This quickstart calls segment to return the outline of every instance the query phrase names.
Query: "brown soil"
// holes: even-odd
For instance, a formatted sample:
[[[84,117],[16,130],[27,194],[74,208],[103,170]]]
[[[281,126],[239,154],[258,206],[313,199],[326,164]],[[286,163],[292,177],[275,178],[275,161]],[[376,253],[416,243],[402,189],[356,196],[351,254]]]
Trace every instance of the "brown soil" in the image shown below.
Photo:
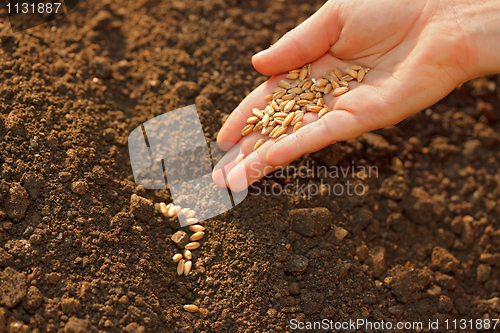
[[[500,79],[496,76],[481,78],[465,84],[439,103],[396,126],[330,147],[296,160],[292,165],[312,169],[322,166],[377,166],[378,174],[340,177],[278,173],[255,186],[246,200],[236,208],[206,222],[207,234],[201,248],[195,251],[193,274],[178,278],[171,258],[177,249],[169,237],[179,229],[178,221],[150,215],[147,206],[131,211],[132,193],[155,202],[170,201],[170,192],[146,190],[134,186],[126,139],[131,131],[145,121],[170,110],[196,103],[208,141],[214,141],[223,119],[245,95],[266,79],[252,68],[250,58],[313,13],[323,2],[277,1],[81,1],[69,15],[22,33],[12,33],[8,24],[0,24],[0,332],[291,332],[290,320],[315,321],[325,318],[335,321],[365,319],[384,322],[440,320],[440,331],[445,331],[444,319],[500,318],[500,217],[499,131]],[[259,193],[272,183],[312,189],[322,183],[345,185],[347,181],[366,185],[366,192],[363,196],[325,195],[326,184],[310,200],[301,192],[267,196]],[[199,304],[201,313],[185,313],[182,304]],[[348,233],[344,239],[337,238],[344,228]]]

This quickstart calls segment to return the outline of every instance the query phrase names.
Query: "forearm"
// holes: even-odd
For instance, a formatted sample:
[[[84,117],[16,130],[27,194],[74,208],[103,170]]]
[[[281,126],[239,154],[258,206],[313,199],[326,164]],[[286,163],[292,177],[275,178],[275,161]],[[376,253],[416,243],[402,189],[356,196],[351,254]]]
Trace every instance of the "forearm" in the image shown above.
[[[500,0],[447,0],[448,4],[456,11],[458,23],[464,29],[464,33],[468,36],[467,41],[472,49],[471,55],[469,72],[472,78],[488,74],[500,73]]]

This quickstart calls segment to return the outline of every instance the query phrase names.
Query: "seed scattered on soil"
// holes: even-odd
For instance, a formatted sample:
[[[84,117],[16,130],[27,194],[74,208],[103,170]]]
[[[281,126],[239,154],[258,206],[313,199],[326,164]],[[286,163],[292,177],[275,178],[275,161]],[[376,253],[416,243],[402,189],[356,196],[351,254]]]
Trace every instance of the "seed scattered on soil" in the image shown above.
[[[179,254],[175,254],[173,257],[173,261],[175,262],[179,262],[182,258],[183,257],[182,254],[178,253]]]
[[[189,229],[194,232],[201,232],[205,230],[205,227],[204,227],[200,225],[192,225],[188,227],[190,228]]]
[[[190,312],[195,313],[199,311],[199,310],[198,306],[197,306],[193,304],[188,304],[190,305],[185,305],[183,306],[184,310]]]
[[[198,242],[190,242],[192,243],[188,243],[185,247],[185,249],[192,250],[194,250],[200,247],[200,243]]]
[[[179,276],[183,274],[185,265],[185,259],[181,259],[178,263],[177,268],[177,273]]]
[[[203,232],[198,232],[194,233],[194,234],[190,236],[190,240],[193,241],[197,241],[202,239],[205,233]]]
[[[184,274],[185,276],[189,275],[190,272],[192,267],[192,261],[187,261],[186,263],[185,261],[184,268]]]
[[[191,260],[192,258],[192,254],[190,250],[185,249],[183,253],[185,258],[188,260]],[[182,259],[182,254],[181,257]]]

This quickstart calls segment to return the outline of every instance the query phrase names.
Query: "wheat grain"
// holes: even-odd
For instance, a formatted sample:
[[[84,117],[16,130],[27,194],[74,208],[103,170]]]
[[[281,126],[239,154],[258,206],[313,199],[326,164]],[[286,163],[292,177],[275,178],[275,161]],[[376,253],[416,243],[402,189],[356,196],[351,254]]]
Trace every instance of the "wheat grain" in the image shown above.
[[[203,237],[205,233],[203,232],[198,232],[194,233],[194,234],[190,236],[190,240],[193,241],[197,241],[203,238]]]
[[[188,304],[190,305],[185,305],[183,306],[184,310],[190,312],[195,313],[199,311],[199,310],[198,306],[197,306],[193,304]]]
[[[200,247],[201,244],[198,242],[192,242],[188,243],[185,247],[185,249],[192,250],[194,250]]]
[[[178,262],[183,258],[183,255],[179,253],[176,254],[172,257],[173,261],[177,263]]]
[[[191,260],[192,258],[192,254],[190,250],[185,249],[183,252],[184,257],[188,260]]]
[[[337,97],[338,96],[342,95],[348,91],[349,89],[346,87],[342,87],[335,89],[333,93],[333,95]]]
[[[294,125],[293,132],[294,133],[299,129],[302,127],[302,122],[300,121],[298,122]]]
[[[288,134],[284,134],[280,135],[277,139],[276,137],[275,143],[276,143],[284,138],[288,136]]]
[[[195,224],[197,225],[190,225],[189,228],[191,231],[196,232],[201,232],[205,230],[205,227]]]
[[[177,273],[179,276],[183,274],[184,270],[184,265],[186,261],[185,259],[182,259],[178,261],[177,269]]]
[[[244,154],[240,154],[236,157],[235,161],[235,165],[236,165],[242,161],[244,159],[245,155]]]
[[[187,276],[188,276],[191,270],[192,266],[192,261],[187,261],[186,263],[185,261],[184,268],[184,275]]]
[[[245,126],[241,132],[241,135],[244,136],[245,136],[251,133],[253,129],[254,125],[249,124]]]
[[[265,139],[259,139],[255,144],[253,148],[254,152],[256,150],[263,145],[265,141],[263,140]]]

